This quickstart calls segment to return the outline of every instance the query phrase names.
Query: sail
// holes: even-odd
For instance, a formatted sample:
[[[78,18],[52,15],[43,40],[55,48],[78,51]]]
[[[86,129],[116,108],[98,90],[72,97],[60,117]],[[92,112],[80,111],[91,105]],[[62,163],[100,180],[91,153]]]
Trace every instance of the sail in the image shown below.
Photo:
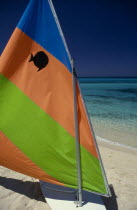
[[[31,0],[2,54],[0,61],[0,165],[35,178],[55,184],[77,188],[77,170],[76,153],[75,136],[74,113],[73,88],[72,83],[72,70],[70,58],[55,17],[51,2],[47,0]],[[96,146],[94,142],[94,137],[91,131],[85,108],[79,88],[77,84],[77,105],[79,132],[79,136],[81,156],[82,180],[82,189],[104,194],[108,193],[103,174]]]

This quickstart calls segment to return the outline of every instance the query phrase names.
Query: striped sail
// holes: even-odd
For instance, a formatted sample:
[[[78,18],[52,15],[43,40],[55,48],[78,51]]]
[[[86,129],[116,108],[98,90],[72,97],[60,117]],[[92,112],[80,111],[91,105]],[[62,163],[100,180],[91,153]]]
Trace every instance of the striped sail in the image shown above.
[[[61,35],[58,26],[54,17],[50,1],[46,0],[31,0],[28,6],[13,33],[0,59],[0,164],[8,168],[44,181],[68,187],[77,188],[77,173],[76,152],[75,137],[73,92],[72,81],[72,69],[69,56]],[[77,106],[81,157],[82,179],[82,189],[104,194],[108,193],[101,168],[99,158],[84,106],[79,88],[77,85]]]

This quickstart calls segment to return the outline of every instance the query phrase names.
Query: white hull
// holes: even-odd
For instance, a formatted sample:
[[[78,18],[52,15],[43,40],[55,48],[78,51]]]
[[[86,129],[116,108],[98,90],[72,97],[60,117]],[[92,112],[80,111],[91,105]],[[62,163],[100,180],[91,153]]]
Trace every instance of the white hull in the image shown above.
[[[65,188],[60,186],[54,185],[46,182],[40,181],[40,183],[41,189],[46,200],[49,206],[52,210],[76,210],[77,206],[76,195],[76,193],[72,193],[60,192],[52,190],[46,189],[47,188],[55,189],[59,190],[70,191],[74,191],[76,190],[72,189],[65,187]],[[82,207],[79,207],[79,209],[86,210],[106,210],[106,209],[102,200],[100,196],[94,194],[86,191],[83,191],[83,203]]]

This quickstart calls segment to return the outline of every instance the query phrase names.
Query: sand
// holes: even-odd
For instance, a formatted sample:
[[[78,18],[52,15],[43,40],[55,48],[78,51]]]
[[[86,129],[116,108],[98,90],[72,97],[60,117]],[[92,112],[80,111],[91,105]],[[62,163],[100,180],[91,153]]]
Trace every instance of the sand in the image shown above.
[[[135,151],[128,151],[125,147],[125,151],[121,151],[114,149],[108,148],[101,146],[100,145],[100,150],[104,165],[108,180],[111,190],[112,194],[112,198],[104,200],[108,210],[118,210],[116,209],[123,210],[137,210],[137,156]],[[122,148],[119,149],[122,150]]]
[[[112,198],[104,199],[105,204],[108,210],[117,210],[115,209],[124,210],[137,210],[137,150],[133,150],[126,148],[120,147],[116,145],[109,145],[99,140],[99,145],[100,151],[106,172],[108,180],[112,193]],[[6,209],[17,210],[49,210],[49,208],[43,197],[39,184],[38,180],[32,178],[2,167],[0,167],[0,210],[8,210]]]

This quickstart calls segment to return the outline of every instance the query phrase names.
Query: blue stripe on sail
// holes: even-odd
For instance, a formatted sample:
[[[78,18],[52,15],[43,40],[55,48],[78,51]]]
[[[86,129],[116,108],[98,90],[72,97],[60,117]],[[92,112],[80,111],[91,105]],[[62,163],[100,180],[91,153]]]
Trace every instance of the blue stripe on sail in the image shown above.
[[[17,26],[17,27],[30,37],[31,39],[35,41],[39,44],[54,56],[59,60],[67,67],[70,72],[72,72],[72,70],[68,55],[65,48],[56,23],[51,10],[48,0],[31,0],[22,17]]]

